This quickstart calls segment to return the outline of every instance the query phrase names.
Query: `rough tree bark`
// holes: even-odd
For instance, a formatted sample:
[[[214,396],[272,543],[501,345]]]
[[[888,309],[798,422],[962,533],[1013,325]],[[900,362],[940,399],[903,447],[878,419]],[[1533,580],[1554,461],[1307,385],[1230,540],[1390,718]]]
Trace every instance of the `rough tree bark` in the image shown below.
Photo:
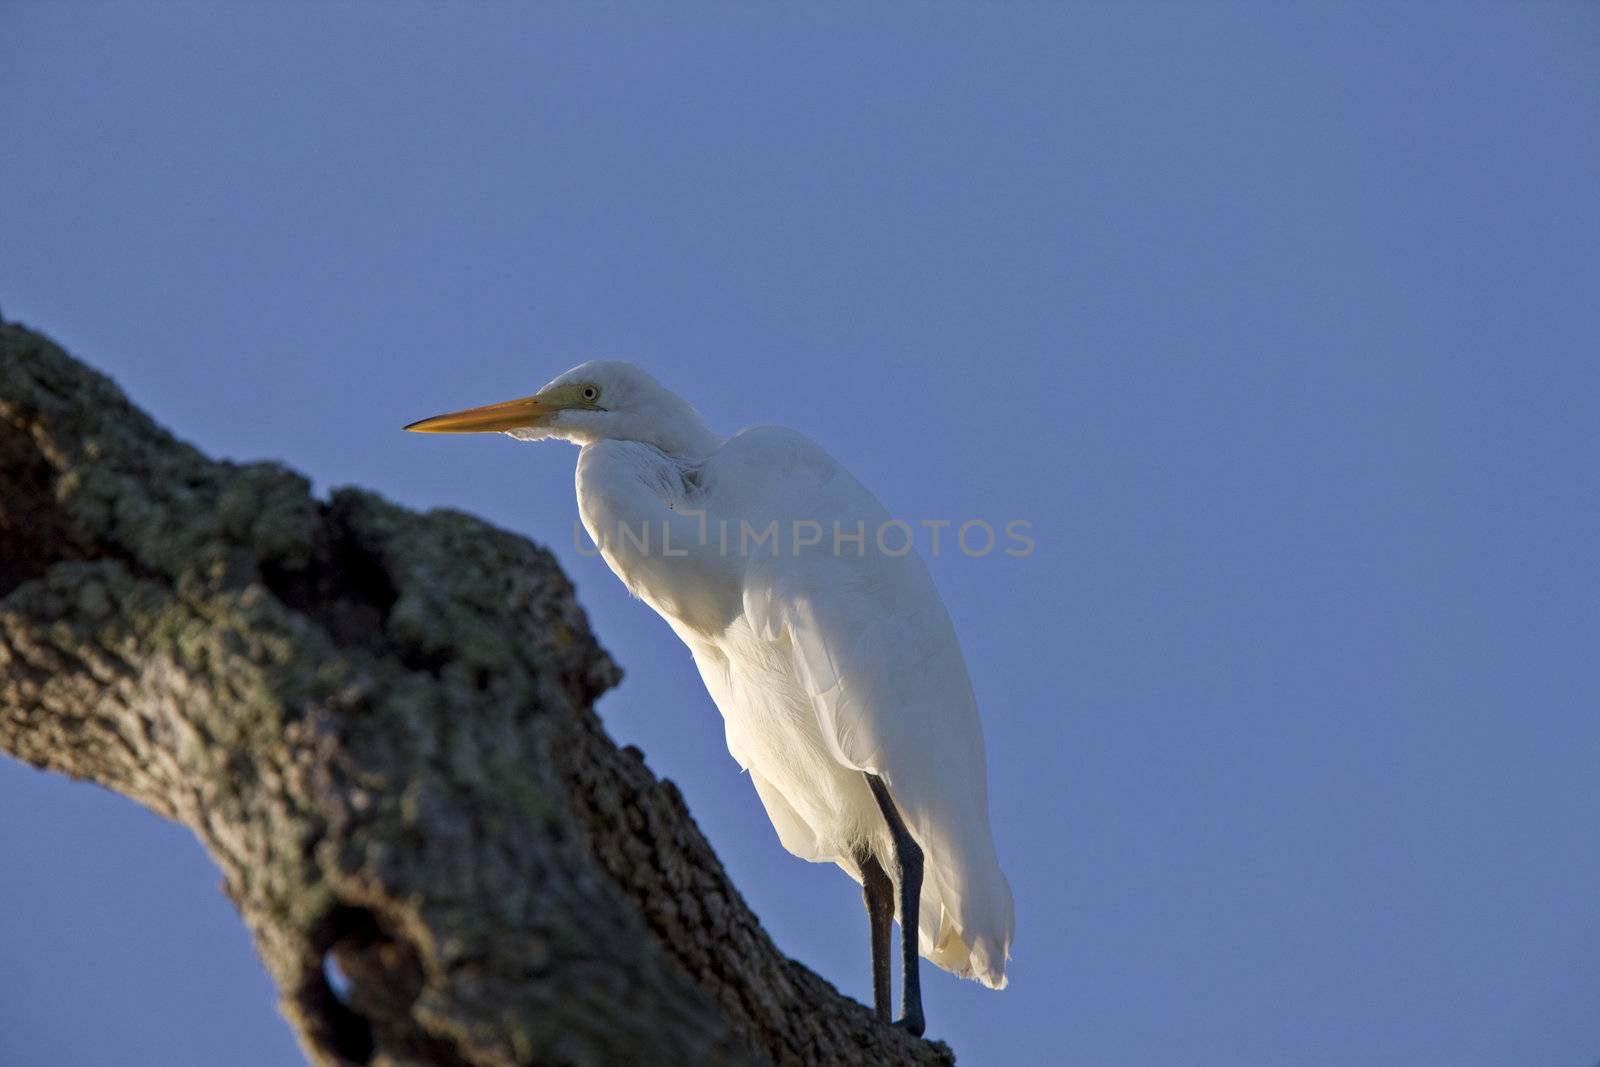
[[[412,513],[354,488],[317,501],[304,478],[278,465],[214,462],[156,425],[107,380],[29,329],[0,323],[0,749],[36,766],[98,782],[192,828],[219,866],[310,1059],[318,1065],[953,1064],[949,1048],[902,1035],[777,950],[730,882],[671,783],[654,779],[635,749],[616,749],[590,707],[621,673],[593,638],[570,585],[547,550],[457,512]],[[329,954],[350,983],[341,996],[325,978]]]

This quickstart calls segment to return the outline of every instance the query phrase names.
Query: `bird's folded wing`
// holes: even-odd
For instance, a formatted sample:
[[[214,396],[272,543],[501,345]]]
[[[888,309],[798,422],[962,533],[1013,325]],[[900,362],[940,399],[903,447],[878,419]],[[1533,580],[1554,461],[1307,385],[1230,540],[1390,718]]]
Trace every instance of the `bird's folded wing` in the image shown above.
[[[745,560],[741,585],[745,620],[774,657],[787,658],[816,715],[818,734],[829,755],[841,765],[881,776],[929,860],[919,935],[922,951],[942,967],[1002,986],[1012,927],[1011,893],[999,869],[988,822],[984,746],[976,702],[955,631],[925,565],[914,552],[895,555],[878,545],[876,533],[890,516],[862,485],[798,435],[762,432],[731,452],[730,461],[750,460],[750,470],[780,468],[792,473],[758,496],[750,513],[789,532],[810,521],[823,531],[819,543],[802,548],[791,535],[780,551]],[[860,529],[866,535],[859,546],[847,537]]]

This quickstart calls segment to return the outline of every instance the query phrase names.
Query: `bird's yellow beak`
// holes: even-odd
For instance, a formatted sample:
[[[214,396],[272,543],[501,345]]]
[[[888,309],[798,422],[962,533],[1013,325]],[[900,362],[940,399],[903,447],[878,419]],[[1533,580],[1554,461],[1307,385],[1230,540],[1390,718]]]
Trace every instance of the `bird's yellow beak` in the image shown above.
[[[456,433],[499,432],[537,425],[546,416],[559,409],[559,405],[548,404],[537,396],[532,396],[435,416],[404,426],[405,431],[425,433]]]

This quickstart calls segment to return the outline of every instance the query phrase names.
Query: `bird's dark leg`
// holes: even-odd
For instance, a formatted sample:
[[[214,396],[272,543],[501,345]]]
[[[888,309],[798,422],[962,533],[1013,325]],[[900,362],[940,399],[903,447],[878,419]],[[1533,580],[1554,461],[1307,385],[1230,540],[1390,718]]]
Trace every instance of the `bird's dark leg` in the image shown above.
[[[886,786],[880,778],[868,772],[867,781],[889,828],[894,845],[897,868],[903,957],[902,1018],[894,1024],[918,1037],[925,1031],[925,1021],[921,1004],[918,941],[918,910],[923,874],[923,852],[907,828]]]
[[[875,1013],[884,1021],[891,1020],[891,928],[894,913],[893,882],[870,850],[863,849],[857,860],[862,875],[863,895],[869,919]]]

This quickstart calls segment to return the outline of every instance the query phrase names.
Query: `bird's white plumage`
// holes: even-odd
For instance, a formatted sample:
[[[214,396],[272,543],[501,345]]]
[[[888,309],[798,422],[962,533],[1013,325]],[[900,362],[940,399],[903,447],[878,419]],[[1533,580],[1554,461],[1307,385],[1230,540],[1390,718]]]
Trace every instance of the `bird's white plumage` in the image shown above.
[[[1013,925],[1011,892],[997,862],[988,819],[985,756],[977,706],[953,626],[922,560],[892,537],[886,553],[875,536],[889,516],[871,493],[819,447],[794,431],[757,427],[722,440],[687,405],[630,364],[587,363],[551,383],[597,383],[605,410],[561,411],[537,429],[513,431],[519,437],[563,437],[581,445],[576,489],[583,521],[613,572],[665,619],[691,650],[705,685],[724,718],[729,752],[750,775],[785,849],[807,860],[835,862],[860,881],[856,857],[865,845],[892,871],[893,843],[861,771],[882,777],[926,857],[918,936],[920,953],[946,970],[1003,988]],[[775,543],[756,539],[776,522]]]

